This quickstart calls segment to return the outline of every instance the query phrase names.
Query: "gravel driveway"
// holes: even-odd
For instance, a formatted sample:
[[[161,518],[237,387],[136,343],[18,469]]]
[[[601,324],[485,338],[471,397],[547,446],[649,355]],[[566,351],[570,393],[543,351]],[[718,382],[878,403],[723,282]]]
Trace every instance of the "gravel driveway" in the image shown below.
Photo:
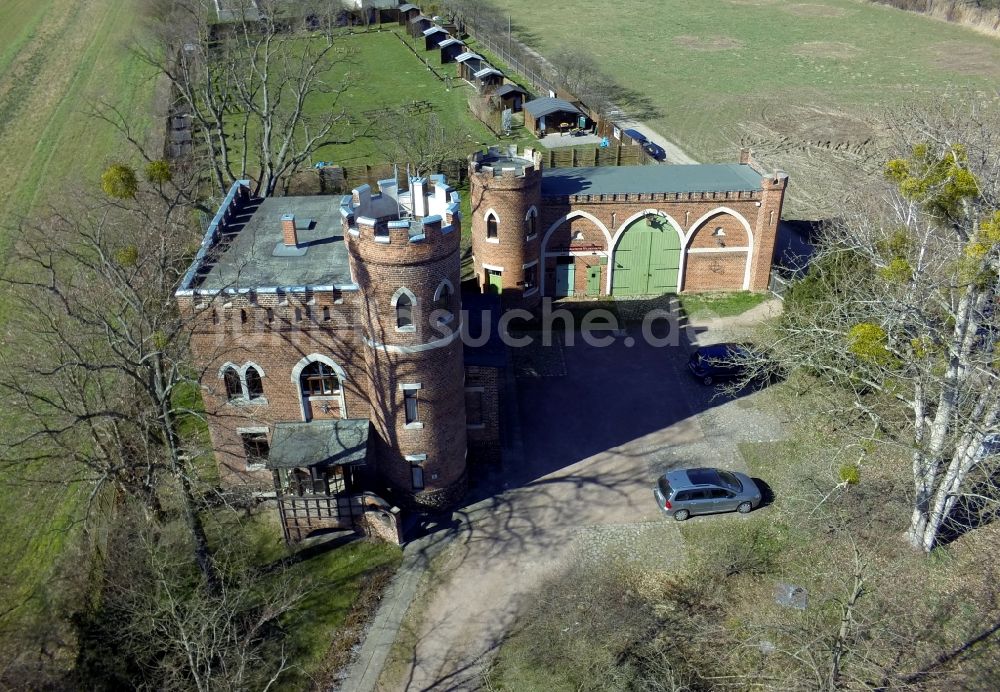
[[[454,513],[450,543],[438,560],[435,579],[416,598],[421,614],[404,679],[380,679],[379,690],[477,690],[481,670],[517,617],[521,605],[544,577],[575,562],[605,559],[608,553],[652,565],[669,566],[684,560],[685,550],[676,522],[663,518],[654,504],[651,489],[657,475],[677,466],[710,465],[747,471],[735,445],[742,440],[781,439],[781,423],[754,405],[754,393],[732,401],[719,398],[688,375],[685,364],[691,346],[656,348],[636,339],[631,347],[621,337],[610,347],[596,348],[576,340],[575,345],[557,346],[565,374],[520,373],[518,399],[524,459],[505,459],[497,493]],[[731,335],[733,324],[716,322],[699,331],[698,342],[711,341],[714,330]]]

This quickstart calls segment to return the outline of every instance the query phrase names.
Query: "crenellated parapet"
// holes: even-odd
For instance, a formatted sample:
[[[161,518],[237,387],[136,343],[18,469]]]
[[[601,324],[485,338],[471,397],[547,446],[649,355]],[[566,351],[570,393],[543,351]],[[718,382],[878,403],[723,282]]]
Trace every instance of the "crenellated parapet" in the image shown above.
[[[409,190],[400,191],[394,179],[378,181],[379,192],[373,193],[369,185],[361,185],[341,200],[340,210],[345,235],[353,254],[363,256],[366,260],[391,262],[399,264],[422,263],[453,252],[459,247],[461,231],[460,197],[458,193],[448,185],[443,175],[433,175],[428,178],[416,177],[409,179]]]

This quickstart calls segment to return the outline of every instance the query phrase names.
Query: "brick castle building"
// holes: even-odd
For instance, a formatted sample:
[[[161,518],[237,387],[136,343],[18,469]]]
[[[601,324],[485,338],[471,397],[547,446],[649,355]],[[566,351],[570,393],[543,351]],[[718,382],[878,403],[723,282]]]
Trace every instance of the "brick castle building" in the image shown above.
[[[223,484],[275,493],[287,540],[298,540],[318,529],[350,527],[392,503],[423,509],[447,507],[464,495],[469,464],[496,462],[500,453],[500,414],[507,356],[495,328],[501,306],[537,307],[541,296],[642,295],[681,291],[766,289],[786,177],[761,173],[744,154],[740,164],[542,170],[537,154],[493,149],[470,158],[472,246],[479,296],[460,295],[461,200],[441,175],[409,179],[409,190],[400,190],[395,180],[380,181],[377,194],[365,184],[348,196],[250,198],[246,182],[236,182],[208,229],[200,251],[175,296],[191,325],[193,354],[199,373],[212,441]],[[462,339],[470,328],[489,339]]]

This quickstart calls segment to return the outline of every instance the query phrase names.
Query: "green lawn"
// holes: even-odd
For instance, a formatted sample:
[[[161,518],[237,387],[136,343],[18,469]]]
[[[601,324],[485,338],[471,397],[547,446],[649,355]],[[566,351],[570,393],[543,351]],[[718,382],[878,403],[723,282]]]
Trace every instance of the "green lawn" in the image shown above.
[[[353,121],[350,126],[338,127],[336,133],[345,139],[351,139],[348,143],[323,147],[315,153],[314,159],[342,165],[378,164],[387,161],[392,150],[391,142],[382,142],[385,135],[391,136],[392,124],[387,118],[375,116],[373,123],[371,112],[387,109],[402,109],[415,102],[429,102],[439,123],[450,130],[466,134],[470,151],[486,143],[492,143],[496,138],[470,114],[467,103],[472,87],[457,78],[446,84],[433,75],[400,40],[397,31],[388,29],[380,32],[346,35],[337,40],[343,57],[325,76],[333,84],[348,83],[348,87],[333,107],[346,111]],[[307,109],[314,114],[330,106],[329,99],[316,97],[307,102]],[[424,119],[430,114],[425,113],[405,117]],[[454,65],[446,66],[448,74],[454,74]]]
[[[648,123],[700,161],[733,161],[741,144],[754,146],[766,164],[788,170],[792,178],[786,215],[823,213],[828,210],[830,161],[847,149],[862,149],[875,132],[865,121],[868,116],[915,101],[937,101],[948,88],[976,88],[992,94],[1000,74],[1000,42],[969,29],[857,0],[810,0],[809,4],[775,0],[746,0],[634,2],[617,3],[612,11],[600,0],[579,0],[568,17],[564,4],[509,0],[502,7],[538,50],[549,55],[568,48],[589,52],[620,84],[647,97],[657,112],[648,118]]]
[[[741,314],[758,305],[768,298],[769,294],[753,293],[746,291],[739,292],[696,294],[680,294],[678,298],[682,308],[688,317],[701,317],[710,316],[727,317]]]
[[[90,105],[101,96],[113,101],[143,129],[151,122],[148,114],[153,87],[148,74],[129,54],[125,46],[132,35],[137,9],[136,0],[100,0],[84,3],[67,0],[9,0],[0,4],[0,174],[6,183],[0,188],[0,265],[6,270],[14,230],[20,219],[84,185],[94,185],[107,161],[123,148],[113,128],[95,122],[87,114]],[[0,515],[5,529],[0,536],[0,632],[17,632],[21,624],[46,613],[44,587],[67,545],[79,535],[77,522],[87,489],[74,486],[51,486],[22,480],[23,473],[0,475]],[[0,325],[14,308],[5,292],[0,292]],[[0,425],[0,435],[10,437],[14,418],[8,414]],[[5,333],[3,348],[16,348],[18,335]],[[52,476],[43,469],[25,469],[36,476]]]

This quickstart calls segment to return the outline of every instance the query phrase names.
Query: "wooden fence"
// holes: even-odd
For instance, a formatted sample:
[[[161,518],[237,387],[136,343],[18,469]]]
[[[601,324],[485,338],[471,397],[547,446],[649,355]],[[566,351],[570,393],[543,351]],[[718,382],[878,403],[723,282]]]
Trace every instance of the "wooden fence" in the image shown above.
[[[554,168],[643,165],[651,162],[640,146],[632,144],[601,148],[597,146],[548,150],[541,152],[543,167]],[[394,166],[390,163],[371,165],[339,166],[327,166],[319,169],[322,192],[326,194],[346,193],[359,185],[368,184],[374,187],[378,181],[394,177]],[[443,162],[439,171],[445,175],[450,184],[459,185],[468,179],[468,164],[466,160],[454,159]],[[406,165],[395,168],[398,182],[405,186]]]

